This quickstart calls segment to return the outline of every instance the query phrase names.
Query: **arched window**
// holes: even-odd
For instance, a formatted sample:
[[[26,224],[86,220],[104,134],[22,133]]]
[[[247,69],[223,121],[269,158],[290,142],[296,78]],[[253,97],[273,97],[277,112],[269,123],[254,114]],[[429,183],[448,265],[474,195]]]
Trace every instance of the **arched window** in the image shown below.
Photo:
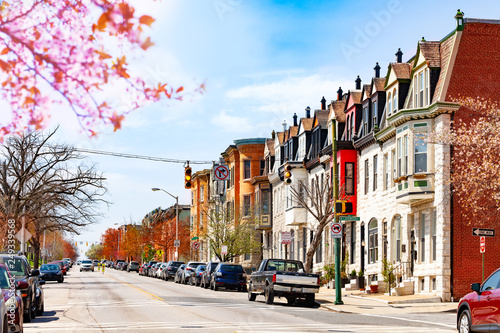
[[[378,261],[378,224],[377,220],[374,218],[369,222],[368,227],[368,262],[370,263],[374,263]]]

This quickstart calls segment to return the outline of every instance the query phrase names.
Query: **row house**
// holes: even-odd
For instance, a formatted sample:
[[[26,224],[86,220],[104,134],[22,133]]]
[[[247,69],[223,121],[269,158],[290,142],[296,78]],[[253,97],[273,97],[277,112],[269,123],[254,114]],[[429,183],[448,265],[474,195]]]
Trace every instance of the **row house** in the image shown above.
[[[461,96],[492,98],[498,101],[499,91],[491,90],[478,92],[476,87],[485,85],[484,79],[496,71],[496,63],[487,55],[491,53],[491,45],[498,45],[500,21],[468,19],[463,20],[460,11],[457,16],[457,28],[439,41],[427,41],[423,39],[418,42],[416,54],[404,63],[401,50],[396,53],[396,62],[389,64],[382,88],[378,64],[371,85],[364,87],[360,101],[362,112],[360,125],[355,119],[353,131],[348,124],[342,138],[350,138],[358,152],[358,166],[357,213],[361,220],[346,225],[346,243],[351,244],[352,264],[359,270],[363,270],[370,281],[380,281],[383,259],[400,268],[399,285],[404,287],[404,292],[436,295],[447,301],[461,297],[468,291],[470,283],[480,278],[481,264],[477,237],[472,236],[471,221],[452,212],[460,209],[450,189],[451,152],[457,147],[427,143],[426,134],[432,130],[441,131],[453,126],[453,116],[467,114],[456,101]],[[491,272],[500,263],[498,258],[487,263],[487,272]],[[465,272],[462,262],[471,263]],[[498,50],[493,54],[498,59]]]
[[[191,201],[190,232],[190,236],[191,244],[197,244],[195,247],[191,246],[192,251],[191,256],[194,260],[207,261],[210,257],[210,249],[209,245],[203,237],[203,233],[207,230],[208,214],[210,207],[209,203],[211,179],[211,169],[203,169],[192,174]]]
[[[282,131],[272,133],[271,138],[235,140],[222,155],[222,162],[230,168],[230,178],[224,185],[212,183],[210,197],[222,200],[228,211],[243,214],[255,206],[258,218],[256,233],[262,243],[262,256],[304,260],[318,222],[292,199],[291,186],[301,183],[310,184],[330,181],[331,175],[336,174],[340,185],[340,199],[352,202],[357,221],[344,221],[341,258],[348,258],[348,270],[363,271],[369,283],[381,282],[384,260],[398,268],[398,283],[408,293],[436,295],[446,301],[459,298],[468,292],[470,284],[481,277],[481,257],[479,253],[478,238],[472,235],[473,224],[466,209],[460,205],[449,184],[453,152],[462,148],[426,142],[426,134],[433,130],[442,131],[456,125],[454,120],[471,118],[470,112],[457,102],[460,97],[480,97],[496,101],[500,99],[500,74],[497,64],[500,57],[500,20],[465,19],[459,11],[456,17],[457,27],[440,41],[418,41],[415,55],[404,62],[402,50],[397,50],[395,62],[388,64],[386,76],[381,76],[381,66],[376,62],[373,78],[364,86],[358,75],[354,88],[344,93],[340,87],[336,98],[327,105],[324,97],[318,110],[306,108],[304,117],[299,119],[294,113],[292,126],[283,125]],[[317,272],[334,260],[331,233],[325,228],[311,267]],[[500,242],[491,242],[491,252],[485,264],[485,273],[490,273],[500,265],[500,259],[494,255],[500,248]],[[257,255],[248,254],[237,261],[249,266],[255,266]],[[495,220],[486,218],[481,223],[482,227],[495,229]],[[285,171],[291,171],[292,185],[285,184]],[[332,162],[335,153],[336,165]]]
[[[248,138],[244,139],[234,140],[234,144],[229,146],[222,154],[223,163],[229,168],[230,174],[223,196],[225,208],[231,218],[236,224],[243,219],[253,218],[258,215],[259,205],[256,199],[256,193],[262,193],[265,187],[266,180],[256,178],[263,175],[265,168],[264,151],[266,144],[266,138]],[[256,267],[262,258],[262,253],[249,253],[237,258],[236,262],[246,267]],[[258,199],[262,201],[262,195]]]

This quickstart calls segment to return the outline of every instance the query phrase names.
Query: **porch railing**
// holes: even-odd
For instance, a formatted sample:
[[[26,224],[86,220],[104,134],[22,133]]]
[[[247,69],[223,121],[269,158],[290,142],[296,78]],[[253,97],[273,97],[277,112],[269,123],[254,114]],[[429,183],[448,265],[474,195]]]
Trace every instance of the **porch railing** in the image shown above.
[[[396,284],[400,284],[403,280],[407,280],[408,278],[412,277],[411,262],[402,262],[397,265],[393,267],[393,269],[389,272],[389,276],[394,278]],[[391,294],[391,289],[392,283],[389,283],[389,297]],[[391,277],[389,281],[393,281]]]

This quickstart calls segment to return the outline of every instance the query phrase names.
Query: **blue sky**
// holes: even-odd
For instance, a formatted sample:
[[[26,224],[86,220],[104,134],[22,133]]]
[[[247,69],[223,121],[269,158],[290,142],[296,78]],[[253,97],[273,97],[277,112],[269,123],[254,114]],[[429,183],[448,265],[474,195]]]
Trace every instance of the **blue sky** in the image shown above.
[[[188,91],[201,82],[206,82],[206,95],[196,95],[181,102],[161,103],[143,108],[127,118],[119,132],[106,130],[96,139],[89,139],[80,134],[75,120],[67,110],[58,112],[53,118],[52,127],[60,123],[59,138],[82,148],[186,160],[217,161],[223,151],[236,139],[252,137],[270,137],[272,130],[281,130],[284,119],[290,124],[294,113],[303,118],[307,105],[317,109],[323,96],[329,101],[336,98],[336,92],[340,85],[345,92],[353,87],[358,74],[365,84],[371,80],[376,61],[382,66],[381,74],[385,75],[389,61],[394,61],[397,49],[402,48],[404,62],[414,55],[419,39],[440,40],[455,28],[454,16],[458,8],[465,12],[465,17],[500,19],[500,4],[496,1],[425,1],[403,0],[377,1],[310,1],[200,0],[138,1],[131,1],[140,13],[153,15],[156,19],[149,33],[156,45],[147,51],[126,55],[134,64],[132,69],[149,81],[164,81],[176,85],[185,85]],[[107,199],[113,203],[109,210],[104,210],[105,218],[80,236],[74,236],[77,241],[99,241],[100,235],[106,228],[132,221],[139,223],[146,213],[159,206],[166,208],[176,202],[163,192],[152,192],[150,187],[160,187],[179,197],[180,204],[189,204],[190,194],[183,186],[183,165],[95,155],[88,155],[106,175],[109,192]],[[126,96],[115,91],[108,91],[118,107],[126,107]],[[211,166],[193,165],[194,172]]]

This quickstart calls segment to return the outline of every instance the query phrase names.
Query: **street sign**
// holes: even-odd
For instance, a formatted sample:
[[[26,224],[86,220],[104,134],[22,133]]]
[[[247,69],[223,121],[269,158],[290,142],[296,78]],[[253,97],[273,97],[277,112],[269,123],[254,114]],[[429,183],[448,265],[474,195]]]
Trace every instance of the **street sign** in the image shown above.
[[[332,238],[341,238],[342,236],[342,224],[340,223],[333,223],[331,227],[332,234]]]
[[[292,240],[291,242],[291,232],[283,232],[281,233],[282,237],[282,244],[291,244]]]
[[[226,180],[229,176],[229,171],[228,167],[224,165],[220,165],[215,168],[214,173],[216,180],[221,181],[222,181]]]
[[[174,247],[180,247],[180,240],[174,240]]]
[[[192,241],[197,240],[200,238],[198,237],[194,236],[196,237],[192,237],[191,240],[194,240]]]
[[[200,243],[196,241],[192,243],[192,248],[195,249],[199,249],[200,245]]]
[[[473,236],[482,236],[491,237],[495,237],[495,230],[493,229],[487,229],[477,228],[473,228],[473,233],[472,231]]]
[[[481,236],[480,239],[480,253],[485,253],[485,236]]]
[[[356,216],[348,215],[346,216],[336,216],[338,217],[340,221],[360,221],[360,217]]]
[[[221,254],[223,255],[227,255],[228,252],[227,245],[222,245],[221,248]]]
[[[26,243],[32,236],[32,235],[26,228],[22,228],[15,236],[21,243],[23,240],[23,232],[24,234],[24,242]]]

